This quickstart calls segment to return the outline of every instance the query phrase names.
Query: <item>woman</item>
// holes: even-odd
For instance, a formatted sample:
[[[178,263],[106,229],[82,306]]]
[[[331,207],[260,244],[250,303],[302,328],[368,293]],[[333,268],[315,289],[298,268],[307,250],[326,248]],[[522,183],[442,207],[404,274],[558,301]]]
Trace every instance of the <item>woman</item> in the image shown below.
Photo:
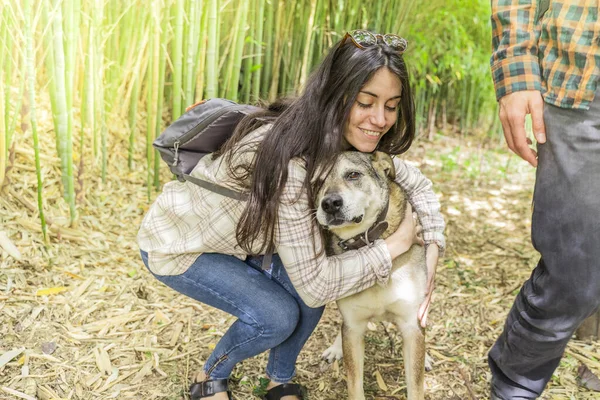
[[[329,257],[325,255],[320,232],[315,221],[313,200],[318,184],[341,151],[351,149],[367,152],[379,150],[398,155],[408,150],[414,137],[414,109],[406,67],[402,57],[407,41],[394,35],[375,35],[366,31],[353,31],[332,49],[308,81],[302,95],[288,104],[275,104],[265,111],[245,119],[219,153],[201,160],[191,175],[249,195],[245,202],[227,198],[189,183],[168,182],[144,219],[138,237],[143,261],[157,279],[181,293],[236,316],[237,320],[220,340],[190,389],[192,399],[229,399],[227,379],[236,363],[270,349],[266,374],[271,379],[265,399],[302,399],[302,387],[288,382],[294,377],[296,358],[321,317],[325,304],[387,280],[393,259],[416,243],[423,243],[419,236],[420,228],[408,217],[397,232],[384,240],[377,240],[370,246]],[[398,181],[407,192],[423,224],[425,242],[428,246],[429,295],[420,312],[421,323],[425,323],[439,250],[444,247],[443,222],[431,183],[416,169],[397,160]],[[276,253],[265,270],[261,268],[262,258],[251,255]]]

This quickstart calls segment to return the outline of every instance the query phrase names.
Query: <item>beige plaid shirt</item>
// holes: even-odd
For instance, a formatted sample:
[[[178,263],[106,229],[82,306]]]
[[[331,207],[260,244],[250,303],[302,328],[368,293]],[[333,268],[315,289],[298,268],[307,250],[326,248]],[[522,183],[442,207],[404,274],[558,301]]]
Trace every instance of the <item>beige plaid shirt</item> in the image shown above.
[[[374,245],[328,257],[324,253],[320,238],[313,238],[319,232],[306,193],[302,189],[306,171],[301,161],[294,160],[289,164],[288,177],[279,208],[277,225],[274,238],[275,250],[279,255],[294,286],[307,305],[316,307],[363,290],[377,283],[383,284],[387,282],[391,267],[391,257],[383,240],[377,240]],[[174,181],[165,184],[163,190],[144,218],[138,234],[138,243],[141,249],[147,252],[150,270],[159,275],[176,275],[185,272],[201,254],[206,252],[228,254],[243,260],[248,256],[237,244],[235,230],[244,208],[243,202],[211,192],[191,183]],[[427,243],[437,243],[443,251],[444,243],[444,222],[439,212],[439,204],[431,188],[431,183],[415,168],[395,159],[399,182],[404,187],[421,218]],[[218,159],[207,156],[201,159],[191,175],[239,191],[228,174],[228,167]],[[251,133],[245,140],[260,140],[270,125],[266,125]]]

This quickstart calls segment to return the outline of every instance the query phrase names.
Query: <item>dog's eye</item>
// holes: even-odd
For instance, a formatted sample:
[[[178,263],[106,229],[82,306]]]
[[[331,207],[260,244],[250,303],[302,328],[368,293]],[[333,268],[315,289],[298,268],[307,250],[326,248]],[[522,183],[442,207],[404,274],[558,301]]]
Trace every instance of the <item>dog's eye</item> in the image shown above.
[[[346,180],[356,180],[358,179],[363,175],[359,172],[355,171],[351,171],[346,174]]]

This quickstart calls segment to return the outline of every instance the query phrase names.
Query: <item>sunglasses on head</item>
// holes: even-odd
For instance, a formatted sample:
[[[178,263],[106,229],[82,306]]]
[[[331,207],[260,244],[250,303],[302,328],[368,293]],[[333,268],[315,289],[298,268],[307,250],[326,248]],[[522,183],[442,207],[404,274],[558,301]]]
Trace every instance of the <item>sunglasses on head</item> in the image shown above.
[[[347,39],[350,39],[355,46],[361,49],[376,45],[380,39],[385,44],[395,50],[401,55],[407,48],[407,40],[395,34],[377,34],[364,30],[352,30],[354,31],[347,32],[341,42],[339,47],[343,46]]]

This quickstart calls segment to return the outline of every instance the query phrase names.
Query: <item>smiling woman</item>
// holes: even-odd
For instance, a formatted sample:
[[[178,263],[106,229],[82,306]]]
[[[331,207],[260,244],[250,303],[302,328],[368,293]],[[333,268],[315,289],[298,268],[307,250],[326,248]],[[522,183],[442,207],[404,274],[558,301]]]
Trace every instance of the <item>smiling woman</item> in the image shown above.
[[[247,191],[246,203],[227,198],[186,182],[169,182],[144,219],[138,237],[143,261],[157,279],[179,292],[238,317],[217,345],[190,390],[192,399],[211,397],[216,400],[227,399],[227,379],[237,362],[269,350],[270,354],[266,372],[270,379],[268,399],[294,400],[303,398],[302,389],[290,383],[295,373],[295,363],[301,349],[315,327],[326,303],[355,293],[389,279],[393,259],[406,252],[415,242],[418,229],[414,224],[398,229],[385,239],[378,239],[369,246],[339,255],[325,255],[322,236],[314,217],[315,181],[321,181],[344,149],[351,148],[365,152],[379,150],[398,155],[408,150],[414,137],[414,110],[406,66],[402,57],[402,49],[390,45],[379,35],[375,44],[360,47],[355,40],[342,41],[333,47],[307,82],[303,93],[297,99],[275,102],[267,109],[248,116],[239,124],[235,133],[217,154],[202,159],[191,173],[193,177],[236,191]],[[407,194],[421,218],[428,244],[429,284],[427,291],[430,297],[439,248],[444,248],[444,224],[431,183],[418,171],[402,164],[395,170],[402,171],[396,178]],[[424,325],[428,304],[426,300],[418,318]],[[272,263],[256,257],[274,253]]]
[[[375,150],[381,137],[388,132],[397,121],[398,115],[397,109],[400,101],[402,88],[400,80],[396,74],[384,67],[376,71],[371,79],[361,89],[351,110],[344,133],[345,140],[357,150],[364,152],[371,152]]]

